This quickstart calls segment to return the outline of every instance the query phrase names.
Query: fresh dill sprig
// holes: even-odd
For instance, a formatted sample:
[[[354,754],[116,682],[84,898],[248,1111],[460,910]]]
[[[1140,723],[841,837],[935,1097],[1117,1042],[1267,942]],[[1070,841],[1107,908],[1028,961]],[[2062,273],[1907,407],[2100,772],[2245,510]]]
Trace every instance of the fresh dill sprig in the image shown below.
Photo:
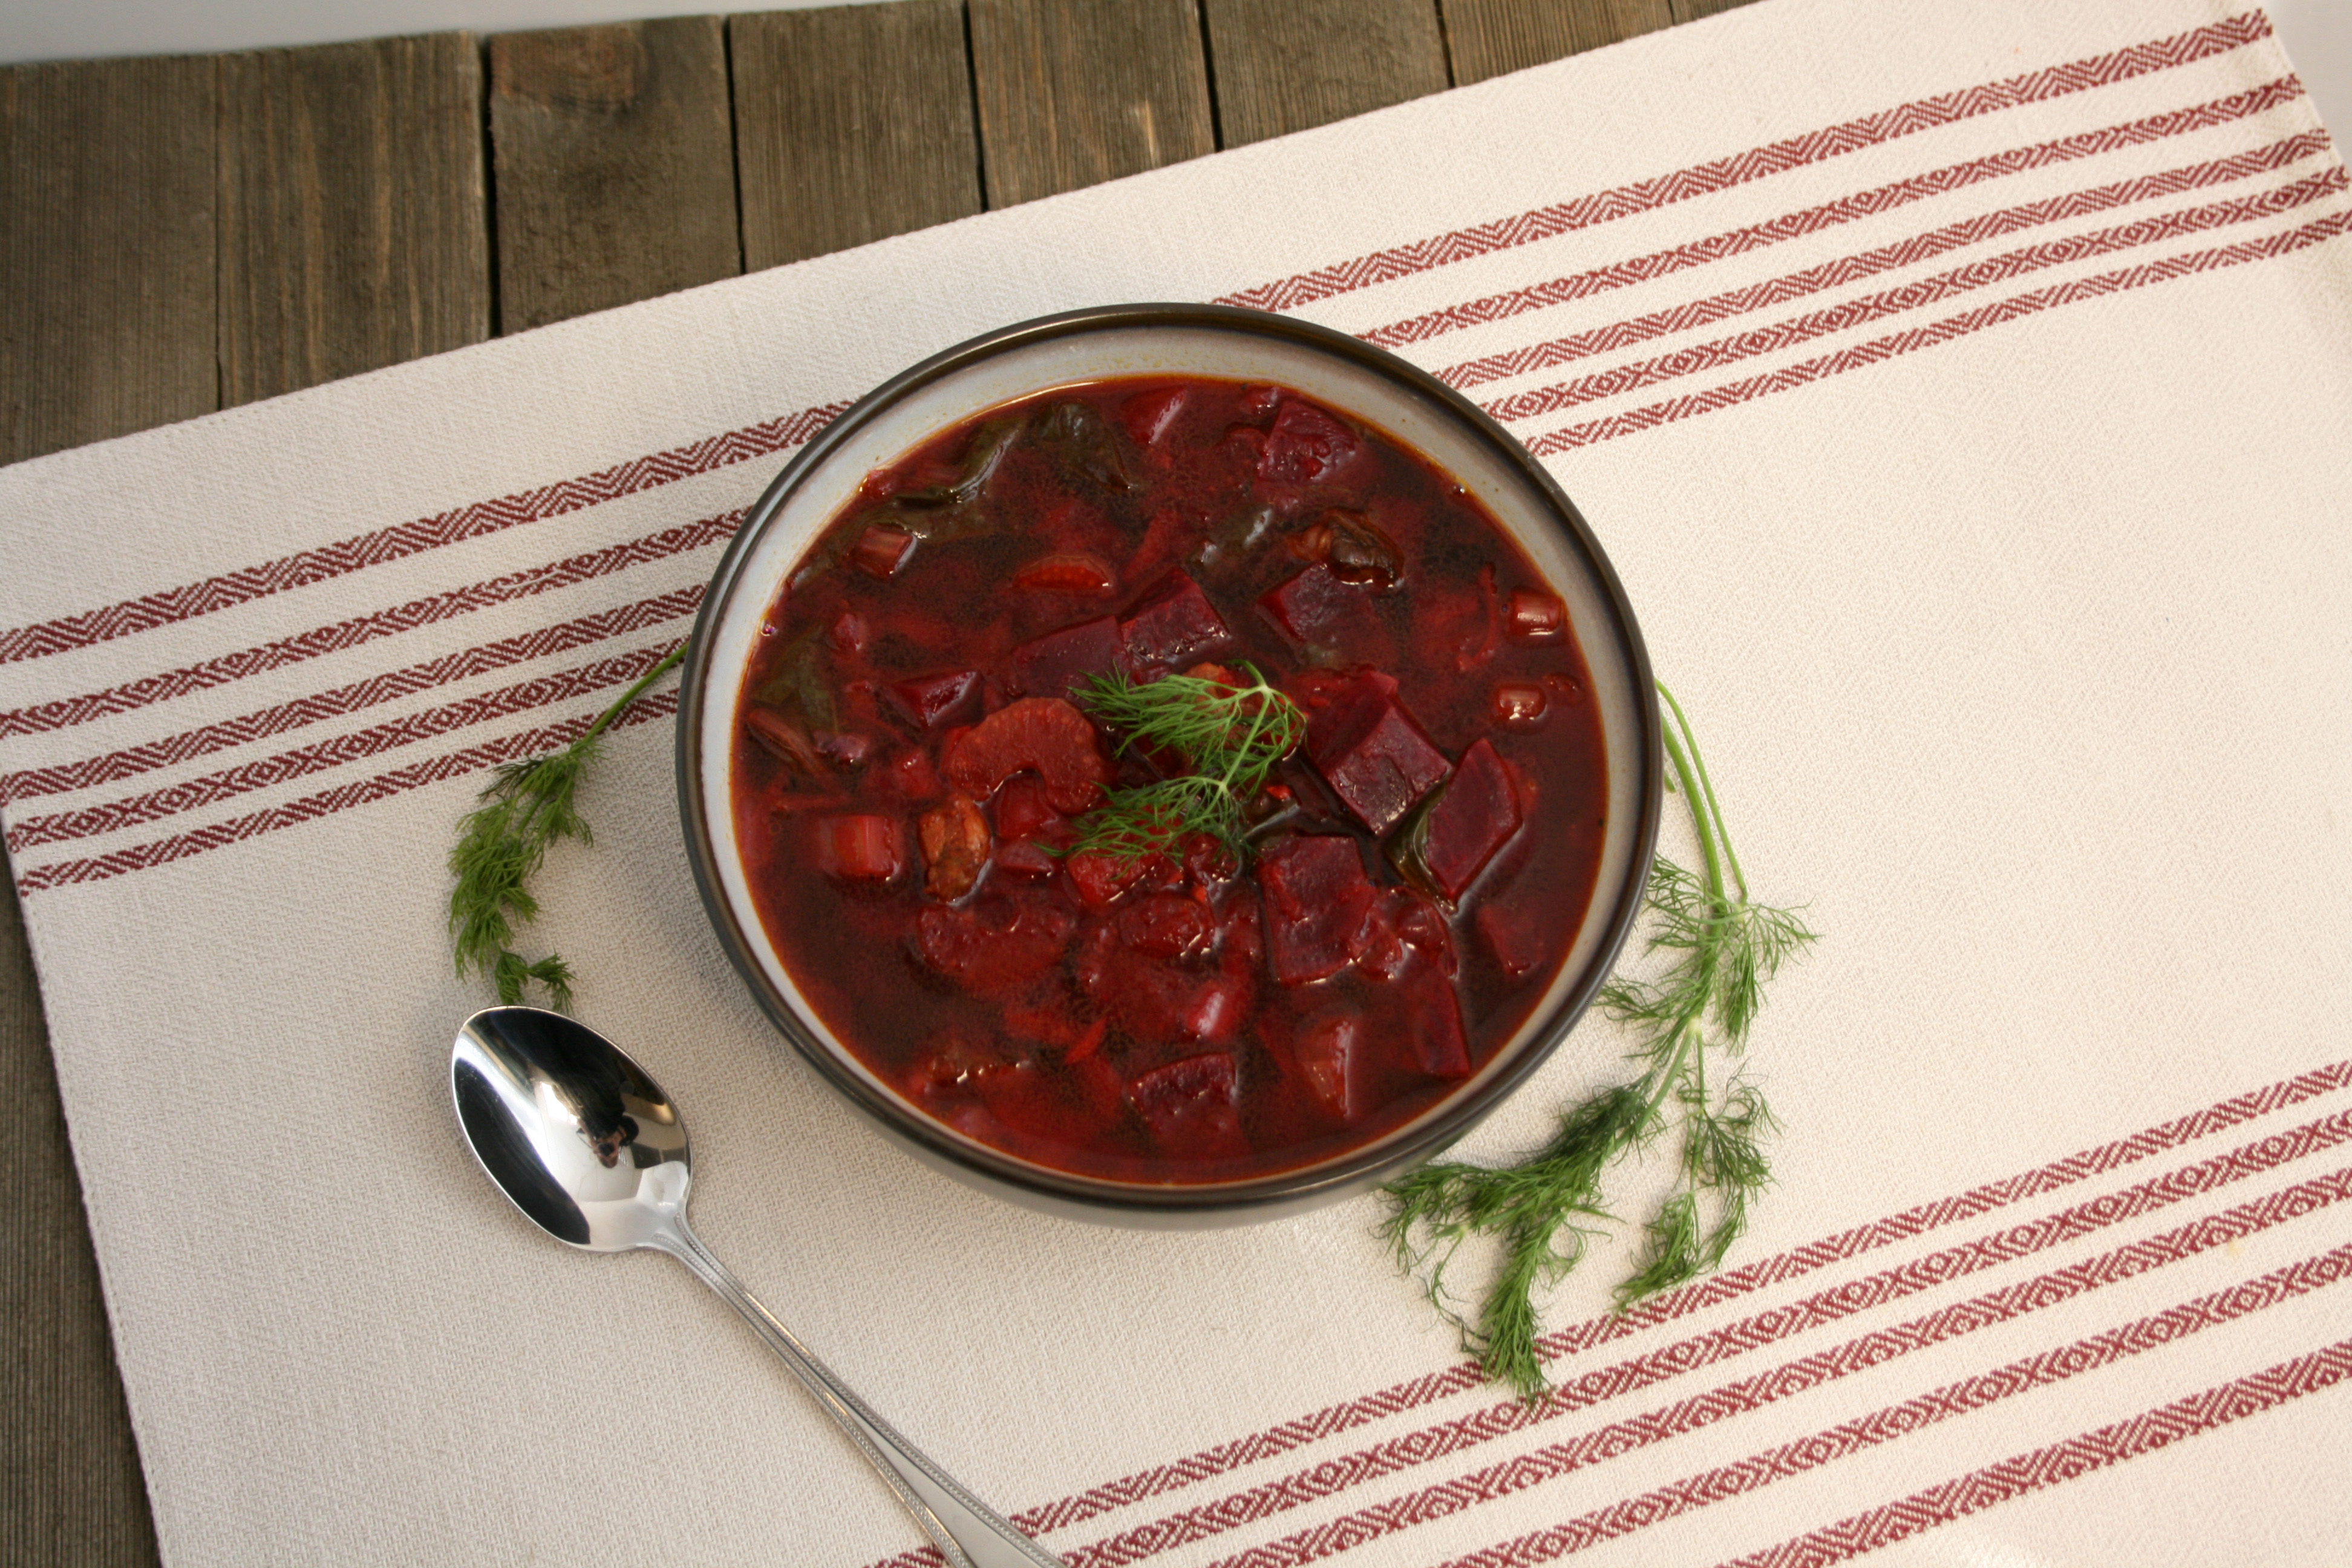
[[[1276,766],[1297,746],[1307,732],[1307,719],[1295,702],[1246,663],[1237,668],[1249,683],[1236,688],[1206,677],[1172,675],[1138,685],[1121,673],[1094,676],[1076,694],[1101,721],[1125,732],[1120,750],[1139,746],[1181,756],[1192,771],[1149,785],[1109,792],[1106,803],[1081,819],[1070,852],[1087,851],[1132,858],[1169,850],[1187,833],[1208,833],[1238,854],[1246,848],[1247,812]]]
[[[1747,1226],[1748,1204],[1770,1180],[1762,1142],[1776,1125],[1760,1092],[1735,1076],[1709,1089],[1708,1050],[1742,1055],[1766,985],[1782,963],[1816,939],[1795,911],[1753,902],[1686,715],[1663,683],[1658,686],[1668,713],[1664,746],[1703,852],[1701,872],[1656,858],[1646,888],[1650,952],[1672,956],[1654,980],[1615,979],[1600,997],[1604,1013],[1634,1029],[1643,1075],[1571,1106],[1549,1144],[1521,1163],[1495,1169],[1451,1162],[1428,1164],[1387,1185],[1391,1210],[1383,1228],[1403,1269],[1423,1271],[1428,1294],[1490,1376],[1533,1403],[1545,1392],[1533,1292],[1565,1277],[1581,1259],[1596,1224],[1616,1218],[1603,1205],[1602,1176],[1622,1155],[1651,1145],[1680,1118],[1678,1182],[1645,1226],[1642,1257],[1615,1294],[1619,1310],[1717,1268]],[[1471,1321],[1454,1310],[1444,1272],[1459,1246],[1475,1236],[1497,1239],[1503,1258]]]
[[[573,742],[551,755],[501,765],[479,797],[483,803],[461,820],[459,837],[448,858],[453,878],[448,922],[457,974],[479,973],[491,980],[502,1005],[521,1004],[530,984],[543,986],[555,1011],[571,1011],[573,973],[558,954],[530,962],[510,948],[518,929],[535,921],[540,906],[528,887],[552,846],[567,837],[593,843],[591,829],[575,806],[576,790],[583,773],[601,751],[601,736],[625,710],[684,657],[683,643],[640,677]]]

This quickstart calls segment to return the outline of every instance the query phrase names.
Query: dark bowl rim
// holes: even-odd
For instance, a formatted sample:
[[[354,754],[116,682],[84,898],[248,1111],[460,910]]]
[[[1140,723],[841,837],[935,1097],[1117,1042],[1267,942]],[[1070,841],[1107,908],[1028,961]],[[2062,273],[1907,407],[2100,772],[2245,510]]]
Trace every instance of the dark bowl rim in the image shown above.
[[[686,848],[700,900],[729,958],[770,1020],[820,1076],[887,1131],[956,1173],[1106,1219],[1226,1215],[1237,1221],[1310,1206],[1364,1191],[1454,1143],[1511,1094],[1562,1044],[1604,984],[1640,913],[1663,811],[1663,723],[1645,644],[1622,584],[1585,519],[1550,475],[1517,439],[1462,394],[1401,357],[1339,331],[1286,316],[1213,304],[1158,302],[1098,306],[1033,318],[973,337],[911,365],[876,386],[829,423],[786,464],[747,513],[711,577],[693,626],[683,668],[676,734],[676,773]],[[713,616],[729,599],[753,544],[799,482],[879,412],[918,388],[1012,349],[1095,331],[1151,328],[1209,329],[1286,339],[1354,363],[1437,401],[1475,432],[1550,505],[1609,605],[1637,696],[1642,771],[1634,846],[1603,937],[1580,977],[1510,1064],[1475,1091],[1443,1101],[1409,1133],[1314,1167],[1229,1184],[1146,1185],[1060,1173],[966,1142],[852,1071],[811,1034],[763,972],[718,881],[716,844],[702,805],[698,744],[710,676],[706,652]],[[1587,915],[1605,890],[1596,886]]]

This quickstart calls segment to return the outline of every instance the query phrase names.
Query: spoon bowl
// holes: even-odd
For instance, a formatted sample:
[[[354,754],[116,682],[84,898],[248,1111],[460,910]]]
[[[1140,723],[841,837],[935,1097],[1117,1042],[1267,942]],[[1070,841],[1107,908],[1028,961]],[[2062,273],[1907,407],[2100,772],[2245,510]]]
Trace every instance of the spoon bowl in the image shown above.
[[[953,1568],[1065,1568],[1061,1563],[968,1493],[843,1384],[696,1238],[686,1221],[692,1163],[686,1128],[673,1102],[638,1064],[604,1037],[562,1014],[510,1005],[477,1013],[460,1026],[451,1057],[451,1089],[460,1126],[482,1169],[523,1215],[557,1239],[587,1252],[656,1249],[677,1258],[740,1312],[875,1467]]]

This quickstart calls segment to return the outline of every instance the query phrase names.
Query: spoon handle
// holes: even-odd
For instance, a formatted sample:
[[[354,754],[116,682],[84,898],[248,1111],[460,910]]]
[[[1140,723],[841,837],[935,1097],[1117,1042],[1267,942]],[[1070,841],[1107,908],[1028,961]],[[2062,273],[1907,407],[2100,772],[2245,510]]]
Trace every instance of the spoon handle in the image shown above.
[[[976,1499],[880,1417],[810,1352],[688,1228],[681,1215],[666,1233],[657,1233],[651,1244],[680,1260],[738,1311],[848,1435],[954,1568],[1066,1568],[1065,1564]]]

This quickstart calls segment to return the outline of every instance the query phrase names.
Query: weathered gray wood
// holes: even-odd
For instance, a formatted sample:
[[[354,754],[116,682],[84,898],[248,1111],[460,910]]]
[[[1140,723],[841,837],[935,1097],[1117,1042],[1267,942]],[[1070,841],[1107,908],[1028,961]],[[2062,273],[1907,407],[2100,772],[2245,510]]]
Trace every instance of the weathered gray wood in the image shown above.
[[[1678,24],[1694,20],[1751,3],[1753,0],[1671,0],[1675,22]]]
[[[708,16],[500,35],[488,40],[489,117],[493,153],[499,331],[512,332],[732,276],[740,270],[726,41],[720,18]]]
[[[137,1566],[159,1561],[142,1474],[114,1359],[37,993],[12,881],[0,894],[0,1066],[15,1100],[6,1203],[0,1205],[0,1563]]]
[[[755,269],[837,250],[976,213],[983,206],[962,9],[954,0],[899,0],[896,3],[732,16],[729,20],[745,267]]]
[[[1444,18],[1454,80],[1464,85],[1559,58],[1673,25],[1676,20],[1669,0],[1444,0]]]
[[[222,57],[220,349],[223,402],[231,405],[476,342],[488,336],[491,318],[478,53],[469,34],[446,34]]]
[[[1306,129],[1444,89],[1448,84],[1444,42],[1433,0],[1206,0],[1206,19],[1222,145],[1234,147]]]
[[[0,68],[0,464],[213,411],[217,405],[215,342],[216,69],[211,58],[80,62]]]
[[[969,21],[988,205],[1001,207],[1204,155],[1216,145],[1198,14],[1192,0],[969,0]]]

